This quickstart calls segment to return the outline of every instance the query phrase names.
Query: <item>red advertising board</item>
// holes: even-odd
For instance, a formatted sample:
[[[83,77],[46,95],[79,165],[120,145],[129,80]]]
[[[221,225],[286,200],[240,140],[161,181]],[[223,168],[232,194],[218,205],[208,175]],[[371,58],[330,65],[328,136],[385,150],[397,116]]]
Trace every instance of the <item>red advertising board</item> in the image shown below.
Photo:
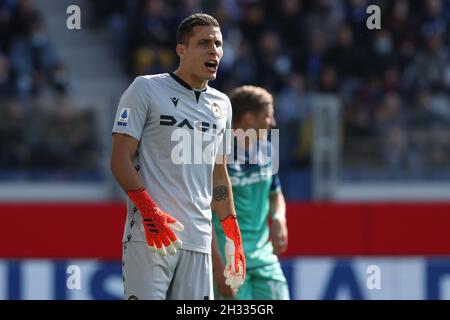
[[[289,247],[284,256],[349,256],[362,255],[366,256],[407,255],[450,255],[450,203],[389,203],[288,203]],[[22,204],[0,204],[0,214],[2,218],[0,226],[0,258],[96,258],[118,260],[121,255],[121,241],[125,212],[124,203]]]

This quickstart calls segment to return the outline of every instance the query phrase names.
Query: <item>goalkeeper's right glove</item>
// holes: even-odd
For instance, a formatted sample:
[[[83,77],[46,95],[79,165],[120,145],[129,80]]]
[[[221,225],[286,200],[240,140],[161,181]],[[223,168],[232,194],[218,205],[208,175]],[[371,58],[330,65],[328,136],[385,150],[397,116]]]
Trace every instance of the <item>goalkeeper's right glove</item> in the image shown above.
[[[176,253],[176,249],[181,249],[182,245],[182,241],[177,237],[173,231],[183,231],[184,229],[183,225],[174,218],[166,213],[156,206],[144,188],[127,192],[127,194],[139,210],[142,218],[142,222],[148,245],[152,252],[158,252],[161,256],[166,256],[166,248],[170,255],[174,255]]]

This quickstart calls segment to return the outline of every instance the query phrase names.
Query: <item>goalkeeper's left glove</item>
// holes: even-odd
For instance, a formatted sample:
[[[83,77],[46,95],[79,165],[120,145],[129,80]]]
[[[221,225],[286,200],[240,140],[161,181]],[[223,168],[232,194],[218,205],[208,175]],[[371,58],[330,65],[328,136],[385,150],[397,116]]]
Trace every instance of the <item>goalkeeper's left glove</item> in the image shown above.
[[[226,238],[225,251],[226,265],[224,273],[227,285],[234,289],[239,288],[245,282],[246,264],[242,243],[242,239],[236,215],[231,214],[221,221]]]

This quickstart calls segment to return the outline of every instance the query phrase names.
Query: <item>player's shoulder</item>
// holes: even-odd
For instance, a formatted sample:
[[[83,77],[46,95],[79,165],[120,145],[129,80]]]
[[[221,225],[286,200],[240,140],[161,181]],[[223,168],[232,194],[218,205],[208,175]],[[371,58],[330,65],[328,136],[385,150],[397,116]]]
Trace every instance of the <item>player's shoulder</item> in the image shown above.
[[[133,94],[137,93],[145,96],[149,98],[153,96],[157,96],[168,91],[170,87],[169,78],[170,76],[167,74],[154,74],[152,75],[142,75],[136,76],[129,88],[128,91]]]
[[[208,86],[208,92],[213,95],[225,100],[229,100],[229,97],[224,93],[210,86]]]
[[[144,75],[136,76],[135,80],[133,81],[139,85],[151,85],[160,84],[166,82],[170,77],[171,76],[167,73],[164,73],[160,74]]]
[[[228,106],[232,107],[231,106],[231,102],[228,96],[224,93],[212,87],[208,86],[208,91],[215,99],[226,102]]]

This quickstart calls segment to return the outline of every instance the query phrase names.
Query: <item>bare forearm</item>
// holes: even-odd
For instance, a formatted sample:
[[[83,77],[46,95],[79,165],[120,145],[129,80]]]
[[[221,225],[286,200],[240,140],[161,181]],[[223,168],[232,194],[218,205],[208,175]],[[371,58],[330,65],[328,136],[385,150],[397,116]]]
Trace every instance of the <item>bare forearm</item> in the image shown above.
[[[213,180],[213,196],[212,205],[214,209],[220,220],[224,219],[231,214],[235,213],[234,206],[231,183],[226,170],[226,167],[214,169]]]
[[[274,217],[285,218],[286,214],[286,203],[282,191],[277,192],[270,195],[270,212],[273,218]]]
[[[136,169],[131,161],[127,159],[116,159],[111,161],[111,170],[114,176],[121,187],[125,192],[132,190],[136,190],[144,186],[138,174]]]
[[[115,134],[113,137],[112,149],[110,161],[110,168],[112,173],[121,187],[126,192],[132,190],[136,190],[144,186],[132,161],[133,158],[137,149],[138,141],[128,136],[120,134]]]
[[[279,255],[286,251],[288,243],[288,234],[286,216],[286,206],[283,194],[280,190],[279,192],[271,194],[270,198],[272,221],[270,228],[270,236],[274,250],[275,255]]]

